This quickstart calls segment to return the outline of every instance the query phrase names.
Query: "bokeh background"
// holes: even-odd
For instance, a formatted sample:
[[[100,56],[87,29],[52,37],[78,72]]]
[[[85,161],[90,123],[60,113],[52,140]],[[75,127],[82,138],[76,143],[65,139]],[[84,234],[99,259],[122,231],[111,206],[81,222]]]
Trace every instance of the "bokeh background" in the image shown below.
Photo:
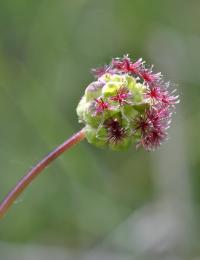
[[[108,62],[114,57],[129,53],[132,58],[142,57],[150,64],[155,64],[155,71],[162,71],[168,80],[176,83],[181,102],[174,117],[169,140],[158,151],[151,153],[133,149],[126,152],[113,152],[95,148],[84,141],[65,154],[50,166],[45,171],[16,202],[5,218],[0,223],[0,260],[30,260],[34,259],[67,260],[83,259],[92,260],[113,259],[117,260],[144,259],[195,260],[200,259],[200,134],[200,75],[199,71],[200,51],[200,0],[194,0],[72,0],[0,0],[0,7],[0,195],[1,199],[18,179],[44,155],[68,137],[81,128],[77,121],[75,109],[86,86],[93,80],[90,69]]]

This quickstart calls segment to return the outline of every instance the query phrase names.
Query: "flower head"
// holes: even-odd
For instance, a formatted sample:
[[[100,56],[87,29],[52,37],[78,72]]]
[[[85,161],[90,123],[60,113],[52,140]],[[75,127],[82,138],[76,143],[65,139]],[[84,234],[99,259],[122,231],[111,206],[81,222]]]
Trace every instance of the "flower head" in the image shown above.
[[[85,124],[85,130],[88,141],[98,146],[104,147],[108,146],[112,149],[117,150],[125,149],[135,142],[136,147],[142,147],[146,150],[154,150],[159,147],[162,142],[167,139],[167,132],[175,106],[179,101],[177,95],[173,95],[175,91],[169,91],[170,83],[164,82],[162,74],[153,72],[153,66],[149,67],[145,66],[145,62],[140,59],[133,61],[126,55],[122,58],[118,58],[112,59],[111,63],[103,67],[92,70],[96,79],[86,88],[85,93],[78,105],[77,110],[79,121]]]

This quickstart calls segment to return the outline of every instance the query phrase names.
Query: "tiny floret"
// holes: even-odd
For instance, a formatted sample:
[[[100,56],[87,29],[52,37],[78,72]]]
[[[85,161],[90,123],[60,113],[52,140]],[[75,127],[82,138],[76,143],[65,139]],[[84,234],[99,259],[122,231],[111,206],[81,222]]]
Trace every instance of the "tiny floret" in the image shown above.
[[[127,148],[134,144],[136,148],[141,147],[148,151],[157,149],[168,137],[167,130],[170,124],[172,115],[175,109],[175,105],[180,101],[178,95],[174,95],[175,90],[171,91],[169,82],[165,82],[160,72],[153,72],[153,66],[149,67],[145,66],[145,62],[141,58],[135,61],[131,60],[128,55],[123,56],[125,57],[112,59],[111,64],[92,70],[96,80],[87,87],[84,94],[79,103],[77,109],[77,113],[79,118],[79,122],[85,124],[85,133],[89,142],[101,147],[109,147],[114,150],[122,150]]]

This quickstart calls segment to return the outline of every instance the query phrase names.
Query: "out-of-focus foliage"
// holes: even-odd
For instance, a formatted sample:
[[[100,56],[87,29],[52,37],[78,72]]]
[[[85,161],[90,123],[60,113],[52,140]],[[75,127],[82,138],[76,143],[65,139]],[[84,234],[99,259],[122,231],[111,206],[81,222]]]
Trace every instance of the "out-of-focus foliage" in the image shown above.
[[[115,152],[98,149],[84,142],[65,154],[48,168],[19,199],[6,217],[0,222],[0,240],[10,243],[20,243],[49,244],[77,248],[88,248],[108,239],[126,219],[143,207],[147,207],[159,199],[168,200],[169,209],[174,200],[179,199],[183,205],[188,204],[186,210],[188,219],[179,230],[190,230],[189,240],[183,242],[174,236],[181,243],[173,250],[180,255],[195,255],[200,248],[195,244],[198,239],[193,231],[199,227],[198,223],[194,224],[195,220],[199,218],[200,188],[200,111],[199,107],[200,93],[199,52],[200,40],[199,17],[200,1],[174,0],[165,1],[157,0],[127,0],[123,1],[115,0],[67,0],[49,1],[1,0],[0,5],[0,118],[1,122],[0,135],[0,194],[1,198],[26,171],[45,154],[80,128],[78,123],[75,109],[85,88],[92,80],[90,69],[108,62],[114,57],[129,53],[132,58],[144,57],[147,62],[155,64],[155,71],[162,71],[166,78],[178,84],[178,91],[181,97],[181,102],[174,120],[168,143],[163,145],[158,152],[152,154],[142,151]],[[114,238],[112,243],[119,249],[126,240],[123,231],[117,234],[117,243]],[[168,213],[164,214],[166,206],[160,209],[163,215],[159,218],[161,229],[165,226]],[[130,247],[137,244],[134,239],[129,238]],[[188,251],[183,251],[185,242],[188,246]],[[151,213],[155,213],[156,209],[152,206]],[[195,228],[188,224],[193,223]],[[141,227],[145,229],[145,224]]]

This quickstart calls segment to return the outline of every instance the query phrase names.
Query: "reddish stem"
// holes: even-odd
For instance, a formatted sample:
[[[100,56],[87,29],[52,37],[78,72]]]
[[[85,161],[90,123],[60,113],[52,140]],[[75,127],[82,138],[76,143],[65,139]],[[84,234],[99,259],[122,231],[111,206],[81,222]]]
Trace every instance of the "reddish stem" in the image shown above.
[[[85,138],[84,128],[77,133],[73,135],[73,136],[63,143],[56,148],[46,156],[29,171],[25,175],[7,195],[4,199],[0,205],[0,220],[4,215],[8,209],[16,199],[23,191],[39,174],[41,172],[53,161],[59,156],[67,150],[68,150],[73,146],[78,143]]]

